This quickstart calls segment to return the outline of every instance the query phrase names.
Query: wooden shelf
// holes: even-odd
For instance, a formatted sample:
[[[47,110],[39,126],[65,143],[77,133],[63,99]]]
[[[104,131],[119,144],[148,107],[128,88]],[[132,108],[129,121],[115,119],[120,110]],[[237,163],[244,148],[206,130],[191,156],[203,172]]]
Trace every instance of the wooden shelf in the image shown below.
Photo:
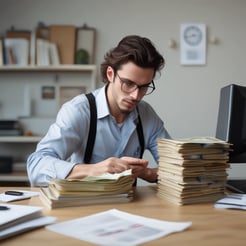
[[[28,182],[29,180],[26,172],[12,172],[10,173],[0,173],[0,181],[3,182],[3,181],[6,182]]]
[[[42,138],[42,136],[0,136],[0,143],[29,143],[34,143],[39,142]]]
[[[58,66],[28,66],[10,65],[0,66],[0,72],[83,72],[96,72],[96,65],[70,65],[62,64]]]

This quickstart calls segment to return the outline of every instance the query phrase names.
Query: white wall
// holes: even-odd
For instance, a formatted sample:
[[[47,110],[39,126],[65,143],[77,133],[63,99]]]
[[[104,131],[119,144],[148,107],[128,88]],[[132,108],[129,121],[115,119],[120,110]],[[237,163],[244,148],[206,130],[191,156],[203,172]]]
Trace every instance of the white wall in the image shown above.
[[[173,137],[185,137],[199,135],[209,135],[214,136],[216,127],[219,93],[220,88],[232,82],[246,85],[245,67],[246,39],[246,30],[245,26],[246,20],[246,1],[241,0],[125,0],[69,0],[0,0],[0,35],[4,33],[12,25],[19,29],[33,29],[40,20],[48,24],[73,24],[80,27],[85,23],[97,29],[97,39],[96,62],[99,66],[105,52],[112,47],[124,36],[128,34],[139,34],[151,38],[166,60],[166,66],[163,71],[160,79],[156,81],[157,91],[145,99],[151,103],[165,122],[166,126]],[[180,65],[179,60],[180,50],[168,48],[170,37],[177,41],[179,46],[179,27],[182,22],[194,22],[205,23],[208,28],[208,38],[217,37],[220,42],[216,45],[208,42],[207,57],[207,66],[193,66],[186,67]]]

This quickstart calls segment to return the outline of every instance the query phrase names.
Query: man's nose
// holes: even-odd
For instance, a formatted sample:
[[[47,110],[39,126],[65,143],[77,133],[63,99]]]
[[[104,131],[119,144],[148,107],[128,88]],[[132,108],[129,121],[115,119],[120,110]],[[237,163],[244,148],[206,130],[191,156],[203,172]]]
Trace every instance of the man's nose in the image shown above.
[[[141,89],[137,88],[132,92],[130,93],[132,94],[130,94],[132,98],[137,99],[140,95],[140,90]]]

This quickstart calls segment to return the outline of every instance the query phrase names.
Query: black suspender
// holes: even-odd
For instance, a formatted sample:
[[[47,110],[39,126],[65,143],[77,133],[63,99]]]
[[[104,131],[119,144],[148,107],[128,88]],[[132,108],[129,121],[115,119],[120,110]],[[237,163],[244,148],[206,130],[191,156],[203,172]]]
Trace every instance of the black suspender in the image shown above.
[[[87,142],[86,150],[85,152],[84,163],[89,163],[92,155],[92,153],[94,146],[96,134],[97,126],[97,110],[96,106],[95,99],[94,95],[91,93],[87,93],[86,96],[89,102],[90,108],[90,125],[88,137]],[[143,129],[141,120],[138,109],[137,107],[138,117],[137,131],[139,140],[141,148],[141,152],[140,158],[142,158],[145,147],[144,149],[145,144],[144,141]]]
[[[144,137],[142,124],[141,119],[138,108],[137,109],[138,114],[138,118],[137,131],[139,140],[141,148],[140,157],[141,159],[143,156],[143,155],[145,147],[145,142]]]
[[[89,133],[87,141],[87,143],[84,160],[85,163],[89,163],[91,158],[94,145],[95,141],[97,125],[97,110],[96,106],[95,99],[94,95],[91,93],[87,94],[86,95],[90,105],[90,124]]]

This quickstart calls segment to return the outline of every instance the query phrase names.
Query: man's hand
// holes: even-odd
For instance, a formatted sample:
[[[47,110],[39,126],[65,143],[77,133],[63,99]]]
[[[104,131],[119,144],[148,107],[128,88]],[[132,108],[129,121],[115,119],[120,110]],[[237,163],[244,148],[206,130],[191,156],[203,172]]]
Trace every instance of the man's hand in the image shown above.
[[[140,177],[138,176],[140,175],[146,171],[147,171],[148,161],[148,160],[141,159],[130,157],[123,157],[120,159],[127,162],[130,169],[132,169],[132,173],[134,178]]]
[[[79,164],[75,165],[67,177],[69,179],[80,179],[89,176],[97,176],[101,175],[105,173],[120,173],[128,169],[132,169],[133,176],[136,178],[137,177],[147,169],[148,161],[146,160],[130,157],[125,157],[119,158],[111,157],[101,162],[94,164]]]

